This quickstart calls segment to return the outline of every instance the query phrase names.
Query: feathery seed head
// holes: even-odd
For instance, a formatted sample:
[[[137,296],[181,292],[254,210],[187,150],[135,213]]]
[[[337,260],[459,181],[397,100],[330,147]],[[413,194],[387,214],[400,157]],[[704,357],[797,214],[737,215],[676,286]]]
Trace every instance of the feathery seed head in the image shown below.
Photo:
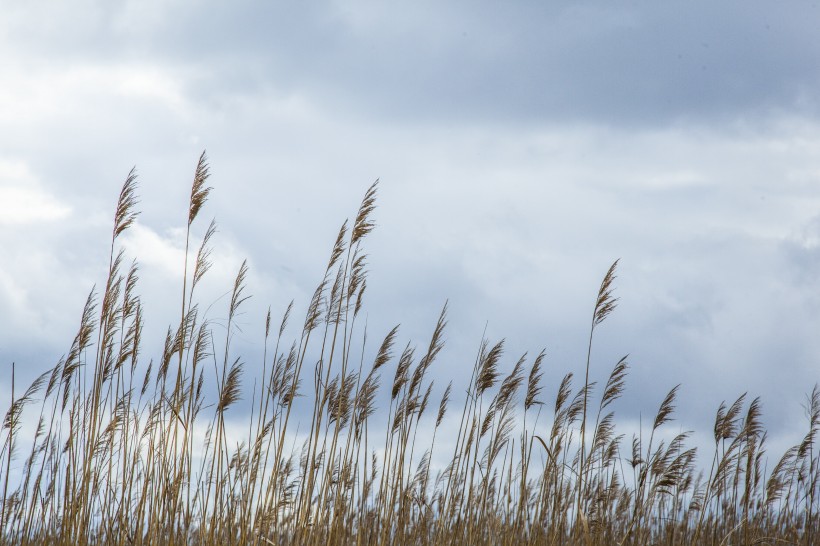
[[[115,214],[114,231],[114,238],[118,237],[120,234],[131,226],[140,212],[134,210],[138,200],[136,196],[137,178],[135,166],[130,171],[122,188],[119,197]]]
[[[196,169],[189,203],[189,208],[188,225],[190,226],[198,214],[201,208],[207,200],[209,194],[212,188],[205,185],[210,175],[207,160],[206,152],[204,150],[200,156]]]
[[[594,313],[593,326],[600,324],[616,307],[618,299],[612,296],[612,283],[616,277],[615,272],[619,260],[616,260],[610,267],[601,284],[597,298]]]

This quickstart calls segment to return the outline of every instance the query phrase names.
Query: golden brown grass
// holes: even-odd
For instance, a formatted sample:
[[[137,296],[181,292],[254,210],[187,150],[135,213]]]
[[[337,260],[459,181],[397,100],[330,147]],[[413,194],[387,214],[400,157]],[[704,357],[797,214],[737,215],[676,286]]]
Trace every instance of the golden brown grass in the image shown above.
[[[576,390],[571,372],[564,377],[550,406],[542,397],[544,353],[507,364],[503,342],[482,341],[467,385],[434,390],[430,372],[443,346],[447,321],[446,304],[422,352],[409,345],[397,351],[398,326],[388,331],[370,363],[364,361],[367,334],[360,318],[368,277],[363,245],[372,229],[377,183],[368,188],[352,227],[342,224],[324,274],[307,308],[300,336],[288,343],[283,337],[294,306],[288,306],[278,327],[267,312],[261,376],[245,379],[243,362],[230,346],[236,318],[246,298],[247,264],[242,264],[234,282],[227,311],[227,332],[219,339],[197,304],[197,287],[210,268],[210,244],[216,225],[209,224],[191,264],[187,253],[197,218],[209,196],[207,159],[203,153],[196,168],[187,219],[186,249],[179,318],[167,332],[161,356],[147,362],[141,354],[143,323],[136,262],[126,267],[117,239],[136,220],[136,175],[129,173],[115,209],[107,279],[102,292],[89,294],[71,350],[21,394],[13,386],[0,437],[0,541],[4,544],[526,544],[815,544],[820,525],[817,503],[820,463],[814,441],[820,427],[820,389],[810,393],[805,437],[768,468],[759,401],[743,397],[717,410],[708,474],[699,472],[687,431],[670,438],[665,428],[675,409],[677,386],[663,398],[650,428],[628,439],[618,434],[611,404],[623,394],[628,367],[626,357],[616,363],[597,399],[588,357],[582,383]],[[591,320],[588,355],[592,353],[594,333],[616,306],[613,290],[617,262],[607,271],[598,293]],[[225,416],[250,389],[254,384],[240,442]],[[435,441],[451,405],[458,404],[455,433],[445,454]],[[38,424],[31,445],[20,445],[23,411]],[[375,412],[382,383],[393,376],[386,386],[387,407]],[[449,462],[441,469],[432,468],[433,453]],[[215,399],[207,397],[206,381],[217,385]],[[308,411],[294,410],[299,397]]]

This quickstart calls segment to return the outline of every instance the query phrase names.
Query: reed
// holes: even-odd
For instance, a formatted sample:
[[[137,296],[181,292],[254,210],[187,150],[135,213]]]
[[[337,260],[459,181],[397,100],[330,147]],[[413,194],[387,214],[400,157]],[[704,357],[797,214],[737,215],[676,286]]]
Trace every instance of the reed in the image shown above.
[[[436,388],[432,378],[447,334],[447,305],[440,311],[429,341],[421,350],[408,343],[398,351],[399,326],[391,327],[371,349],[368,326],[361,319],[368,277],[365,243],[373,228],[378,182],[367,190],[353,223],[343,222],[297,337],[285,339],[295,304],[290,303],[278,324],[267,311],[259,376],[253,378],[232,345],[237,317],[247,299],[248,264],[241,264],[231,290],[221,336],[197,303],[197,288],[210,269],[214,222],[202,230],[198,218],[210,195],[208,162],[204,152],[196,165],[189,204],[179,313],[168,328],[161,355],[147,361],[143,354],[143,315],[137,262],[129,264],[117,240],[137,220],[137,177],[133,169],[127,176],[115,208],[105,286],[89,294],[68,353],[24,390],[16,386],[15,365],[11,366],[11,401],[0,430],[0,544],[135,544],[527,544],[642,545],[815,544],[820,530],[820,460],[815,444],[820,424],[820,388],[808,395],[805,436],[770,465],[759,400],[742,397],[716,410],[713,450],[701,472],[688,431],[669,436],[679,387],[662,396],[651,426],[628,439],[619,433],[612,405],[625,391],[629,367],[626,356],[615,363],[608,376],[591,366],[595,334],[615,308],[616,261],[604,275],[593,309],[583,381],[574,386],[575,372],[566,373],[551,403],[543,396],[551,387],[541,384],[547,353],[508,359],[503,341],[481,340],[469,378]],[[19,440],[24,421],[37,424],[30,445]],[[448,447],[435,443],[444,425],[454,430]],[[235,417],[235,405],[246,396],[251,410]],[[607,378],[598,397],[596,377]],[[188,251],[201,232],[198,251]]]

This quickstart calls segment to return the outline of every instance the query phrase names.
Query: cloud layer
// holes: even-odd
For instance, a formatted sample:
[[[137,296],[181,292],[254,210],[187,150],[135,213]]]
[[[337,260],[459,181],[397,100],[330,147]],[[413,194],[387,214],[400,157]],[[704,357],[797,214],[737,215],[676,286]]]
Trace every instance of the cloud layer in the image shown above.
[[[619,410],[629,420],[653,411],[668,389],[681,382],[681,426],[708,431],[718,403],[747,391],[761,396],[772,427],[787,434],[801,417],[801,398],[818,380],[817,306],[820,301],[820,126],[817,104],[820,45],[815,34],[816,8],[807,4],[776,10],[762,2],[612,5],[604,2],[577,5],[420,2],[389,7],[375,1],[314,4],[181,2],[36,2],[7,9],[0,26],[0,241],[0,354],[2,397],[8,398],[9,362],[27,363],[32,374],[53,364],[70,344],[86,294],[105,272],[109,227],[117,191],[132,165],[138,166],[142,214],[125,247],[140,260],[149,324],[157,346],[177,310],[187,193],[197,156],[206,147],[212,162],[214,192],[205,213],[218,219],[217,259],[203,303],[217,315],[243,257],[251,264],[250,301],[240,337],[253,367],[267,307],[281,313],[292,298],[302,310],[320,277],[335,233],[374,178],[382,179],[376,230],[370,240],[368,320],[375,339],[401,321],[403,337],[423,345],[445,300],[450,299],[451,319],[437,384],[465,378],[482,333],[508,340],[510,366],[521,353],[547,347],[550,364],[545,392],[552,394],[562,373],[581,370],[591,308],[600,279],[614,258],[622,258],[617,290],[621,305],[601,330],[592,358],[599,381],[623,354],[631,353],[630,386]]]

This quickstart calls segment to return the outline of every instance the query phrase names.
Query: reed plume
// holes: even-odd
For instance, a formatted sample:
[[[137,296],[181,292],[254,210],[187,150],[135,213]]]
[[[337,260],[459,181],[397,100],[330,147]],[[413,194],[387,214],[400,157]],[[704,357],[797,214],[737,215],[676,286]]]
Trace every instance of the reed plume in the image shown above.
[[[352,223],[343,222],[333,241],[327,265],[291,337],[290,316],[299,303],[289,302],[277,327],[270,307],[264,315],[259,362],[242,359],[234,342],[252,281],[247,261],[240,264],[223,311],[203,310],[198,291],[212,266],[216,223],[200,229],[196,221],[210,197],[210,171],[204,151],[196,165],[189,201],[179,314],[171,319],[158,355],[145,357],[139,264],[122,249],[118,238],[138,221],[136,171],[132,168],[117,198],[104,283],[89,292],[68,351],[24,389],[19,387],[19,365],[11,364],[10,401],[0,428],[0,545],[181,544],[494,544],[643,545],[814,544],[820,534],[820,453],[820,386],[806,398],[806,425],[796,442],[770,464],[763,400],[743,395],[718,407],[711,435],[715,446],[701,463],[689,432],[671,423],[682,388],[676,385],[662,398],[653,418],[626,437],[616,413],[631,371],[626,356],[616,361],[599,392],[592,354],[594,332],[615,311],[616,260],[599,286],[591,319],[583,383],[572,384],[579,370],[567,371],[557,386],[545,380],[546,352],[507,361],[506,341],[490,342],[483,334],[475,355],[466,360],[446,347],[449,301],[436,316],[429,341],[418,348],[393,326],[374,347],[364,296],[369,273],[365,243],[374,226],[378,180],[367,189]]]

